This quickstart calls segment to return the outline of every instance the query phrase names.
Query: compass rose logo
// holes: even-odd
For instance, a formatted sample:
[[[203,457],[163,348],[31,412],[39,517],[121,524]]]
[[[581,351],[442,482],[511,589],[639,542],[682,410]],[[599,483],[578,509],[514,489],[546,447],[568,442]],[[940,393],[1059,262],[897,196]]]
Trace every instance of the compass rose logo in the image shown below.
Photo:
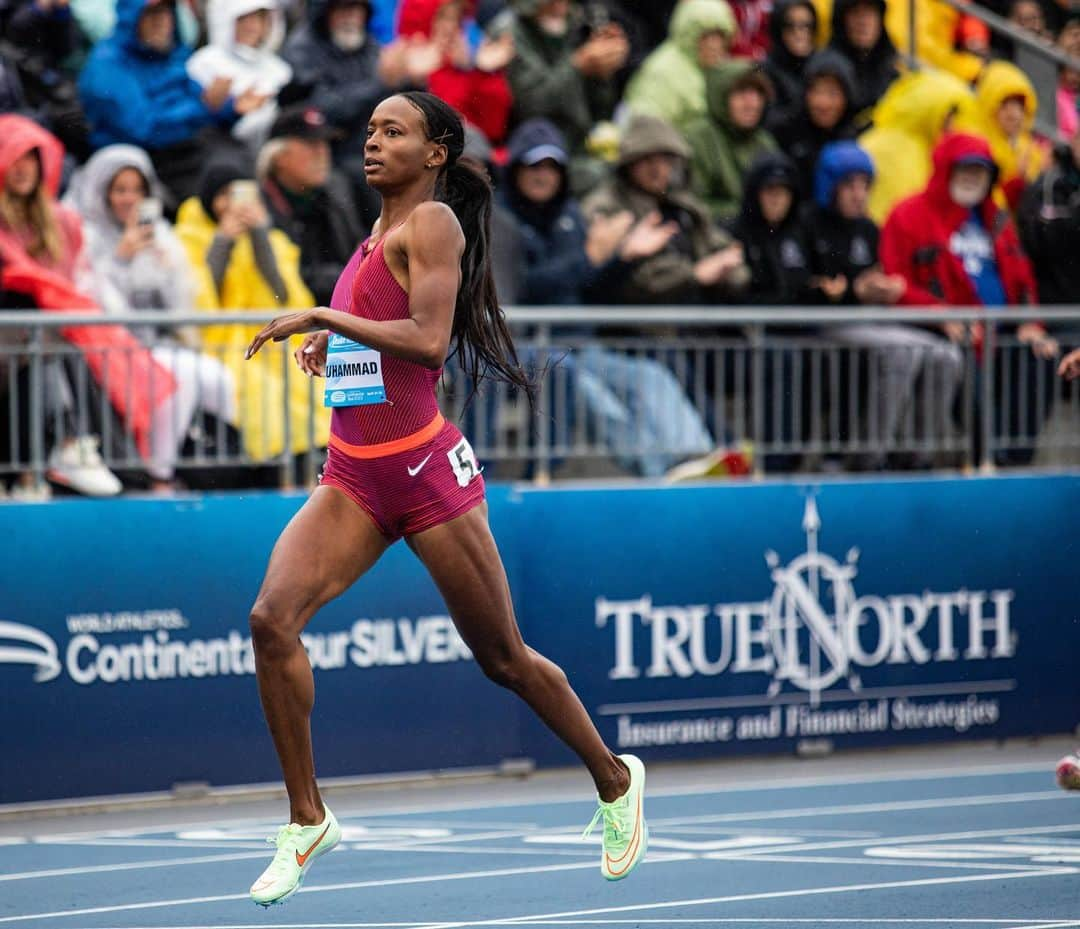
[[[820,702],[820,693],[845,678],[853,691],[861,687],[860,679],[851,669],[849,640],[858,631],[850,625],[855,621],[853,607],[857,599],[853,584],[859,552],[857,548],[850,549],[843,563],[820,551],[817,545],[821,522],[813,495],[806,500],[802,527],[806,534],[806,551],[784,566],[775,551],[769,550],[765,556],[774,584],[767,624],[776,665],[768,695],[776,696],[785,680],[810,693],[812,705]]]

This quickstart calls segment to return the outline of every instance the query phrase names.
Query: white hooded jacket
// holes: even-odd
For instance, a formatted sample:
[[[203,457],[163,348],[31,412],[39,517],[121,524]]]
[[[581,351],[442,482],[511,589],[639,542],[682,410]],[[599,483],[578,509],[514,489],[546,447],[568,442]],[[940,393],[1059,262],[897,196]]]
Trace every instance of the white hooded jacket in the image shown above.
[[[207,10],[208,44],[194,53],[187,62],[189,76],[205,88],[218,78],[227,78],[232,81],[231,96],[235,98],[250,90],[271,98],[262,106],[241,118],[233,127],[233,135],[248,144],[254,152],[262,145],[277,114],[276,95],[292,78],[292,67],[276,53],[285,36],[284,16],[276,0],[209,0]],[[270,10],[271,26],[266,40],[257,48],[238,45],[235,40],[236,21],[244,15],[262,9]]]
[[[146,180],[151,196],[161,196],[160,186],[148,155],[136,146],[117,144],[99,150],[73,177],[63,202],[79,213],[83,221],[84,253],[93,271],[91,289],[107,312],[125,312],[131,310],[159,310],[163,312],[192,312],[195,284],[188,258],[171,225],[162,218],[155,223],[153,245],[139,252],[129,261],[122,260],[115,253],[124,231],[108,204],[108,191],[118,173],[126,168],[135,168]],[[161,339],[151,328],[139,334],[147,340]]]

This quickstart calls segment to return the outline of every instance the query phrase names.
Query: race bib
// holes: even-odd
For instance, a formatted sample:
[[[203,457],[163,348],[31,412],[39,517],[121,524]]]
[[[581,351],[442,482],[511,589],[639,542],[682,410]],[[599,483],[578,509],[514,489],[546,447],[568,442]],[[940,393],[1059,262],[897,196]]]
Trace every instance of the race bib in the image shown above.
[[[347,407],[386,402],[386,397],[380,352],[338,334],[331,334],[329,338],[325,371],[325,383],[324,406],[329,407]]]

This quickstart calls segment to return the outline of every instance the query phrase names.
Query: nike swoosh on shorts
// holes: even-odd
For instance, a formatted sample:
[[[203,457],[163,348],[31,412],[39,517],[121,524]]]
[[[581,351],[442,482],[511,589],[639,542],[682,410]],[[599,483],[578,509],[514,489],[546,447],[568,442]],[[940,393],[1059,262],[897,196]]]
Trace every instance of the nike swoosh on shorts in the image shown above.
[[[415,477],[427,463],[432,456],[433,453],[429,453],[429,455],[422,460],[415,468],[411,467],[407,467],[407,471],[411,477]]]

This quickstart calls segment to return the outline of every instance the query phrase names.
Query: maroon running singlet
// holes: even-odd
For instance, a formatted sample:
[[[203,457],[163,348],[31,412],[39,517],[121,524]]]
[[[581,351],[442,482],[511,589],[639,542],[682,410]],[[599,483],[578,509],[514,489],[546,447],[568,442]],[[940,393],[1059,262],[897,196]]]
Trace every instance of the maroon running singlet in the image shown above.
[[[457,428],[442,417],[436,401],[436,387],[442,372],[384,354],[379,358],[386,400],[352,406],[336,406],[332,411],[328,458],[319,482],[342,490],[369,514],[381,532],[391,541],[448,522],[484,501],[484,482],[472,448]],[[369,250],[367,240],[354,254],[338,279],[331,301],[331,308],[376,321],[409,318],[408,295],[387,266],[383,253],[383,238]]]

